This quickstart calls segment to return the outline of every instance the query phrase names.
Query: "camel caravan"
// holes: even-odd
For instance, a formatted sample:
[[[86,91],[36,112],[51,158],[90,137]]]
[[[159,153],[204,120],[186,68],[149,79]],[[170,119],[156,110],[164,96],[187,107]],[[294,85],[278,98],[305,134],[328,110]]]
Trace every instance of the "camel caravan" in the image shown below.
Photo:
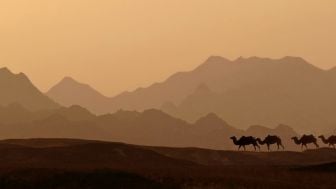
[[[265,145],[265,143],[269,152],[270,150],[271,145],[276,144],[277,146],[277,150],[281,150],[280,149],[284,150],[285,148],[280,137],[275,135],[268,135],[262,141],[260,138],[256,138],[252,136],[242,136],[242,137],[238,139],[234,136],[233,136],[229,138],[233,141],[234,145],[238,146],[238,152],[242,146],[245,152],[246,150],[246,146],[253,145],[255,152],[257,149],[260,150],[260,145]],[[290,138],[293,140],[295,144],[300,145],[302,150],[305,146],[305,148],[308,149],[308,144],[314,144],[316,148],[320,148],[317,142],[317,138],[314,135],[303,135],[301,138],[295,137]],[[324,137],[324,135],[320,135],[318,138],[320,138],[323,143],[326,144],[330,147],[331,147],[335,148],[336,140],[336,136],[334,135],[331,136],[327,138]]]

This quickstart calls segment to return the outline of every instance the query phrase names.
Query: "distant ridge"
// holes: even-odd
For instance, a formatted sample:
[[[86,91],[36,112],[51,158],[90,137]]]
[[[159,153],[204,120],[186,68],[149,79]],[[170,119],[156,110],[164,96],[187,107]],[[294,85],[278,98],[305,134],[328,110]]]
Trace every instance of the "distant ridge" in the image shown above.
[[[60,107],[58,104],[46,96],[37,89],[31,82],[25,74],[21,73],[17,74],[13,74],[8,68],[0,68],[0,105],[5,106],[15,103],[19,103],[26,108],[34,111],[42,109],[52,109]]]
[[[232,126],[213,113],[211,113],[200,118],[193,124],[184,121],[169,115],[160,110],[151,109],[141,112],[119,110],[115,113],[98,116],[94,115],[84,108],[76,105],[66,108],[64,107],[52,110],[47,110],[35,112],[30,112],[17,103],[6,107],[0,107],[0,139],[15,138],[74,138],[96,140],[118,141],[135,144],[161,146],[180,147],[195,147],[215,149],[236,149],[228,137],[235,136],[252,135],[263,137],[267,134],[275,134],[282,137],[286,143],[292,141],[288,138],[299,135],[289,127],[283,129],[262,127],[257,129],[240,130]],[[293,143],[286,144],[286,150],[297,150],[297,146]]]
[[[212,112],[236,126],[244,130],[250,125],[269,125],[274,127],[281,123],[292,126],[300,132],[331,132],[336,124],[336,119],[334,115],[336,100],[336,74],[334,69],[323,70],[312,65],[302,58],[289,56],[277,59],[254,57],[240,57],[234,60],[229,60],[219,56],[211,56],[203,63],[191,71],[176,73],[163,82],[157,83],[145,88],[140,88],[131,92],[124,92],[114,97],[108,98],[98,94],[91,89],[79,90],[79,85],[63,91],[63,87],[58,86],[58,90],[50,90],[47,95],[64,105],[77,104],[87,108],[96,113],[107,113],[114,112],[120,109],[141,111],[153,108],[160,109],[174,116],[193,123],[200,117]],[[92,93],[96,95],[86,95]],[[86,97],[81,98],[81,94]]]

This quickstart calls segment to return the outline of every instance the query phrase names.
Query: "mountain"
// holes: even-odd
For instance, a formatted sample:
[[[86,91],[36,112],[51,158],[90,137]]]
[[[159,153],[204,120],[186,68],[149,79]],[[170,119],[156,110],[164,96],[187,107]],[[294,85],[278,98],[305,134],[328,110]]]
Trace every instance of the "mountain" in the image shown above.
[[[93,112],[98,113],[105,113],[109,112],[110,107],[108,105],[109,99],[101,94],[90,86],[89,85],[80,83],[70,77],[66,77],[61,80],[58,84],[51,88],[46,94],[48,96],[58,102],[62,105],[67,107],[73,105],[79,105],[88,109]]]
[[[37,89],[31,82],[25,74],[21,73],[17,74],[13,74],[11,71],[6,68],[0,68],[0,106],[7,106],[11,104],[16,104],[14,103],[20,104],[27,109],[34,111],[44,109],[52,109],[60,107],[58,104],[46,96]]]
[[[271,129],[264,127],[262,129],[244,130],[237,129],[229,124],[213,113],[211,113],[198,119],[195,123],[191,124],[181,119],[176,118],[160,110],[151,109],[141,112],[120,110],[112,114],[108,114],[97,116],[91,113],[86,109],[76,105],[67,108],[63,107],[57,109],[32,112],[16,104],[5,107],[0,107],[0,138],[75,138],[95,140],[119,141],[133,144],[159,146],[182,147],[196,147],[214,149],[237,149],[229,138],[232,136],[252,135],[262,137],[268,134],[274,134],[285,137],[284,141],[289,142],[291,145],[286,145],[286,149],[298,150],[297,146],[288,138],[299,135],[290,128],[284,126]]]

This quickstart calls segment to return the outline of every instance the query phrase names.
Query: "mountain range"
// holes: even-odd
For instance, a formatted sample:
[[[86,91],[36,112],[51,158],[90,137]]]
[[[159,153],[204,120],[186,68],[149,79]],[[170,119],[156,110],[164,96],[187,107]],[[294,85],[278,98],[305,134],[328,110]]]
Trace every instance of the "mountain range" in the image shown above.
[[[71,105],[71,98],[64,107],[59,105],[37,89],[24,74],[13,74],[8,69],[2,68],[0,74],[2,95],[7,94],[8,98],[3,98],[0,107],[0,138],[75,138],[116,141],[145,145],[185,147],[195,147],[217,149],[236,149],[229,137],[234,136],[250,135],[262,138],[269,134],[279,135],[287,149],[298,150],[297,146],[292,142],[290,138],[298,135],[295,125],[281,124],[269,127],[271,125],[261,124],[253,124],[245,128],[238,127],[216,112],[211,112],[212,108],[217,106],[215,99],[221,103],[221,99],[214,97],[220,94],[224,94],[205,82],[200,83],[193,92],[177,105],[173,102],[165,103],[162,110],[153,108],[141,111],[137,110],[119,110],[112,113],[107,113],[96,115],[89,110],[78,105]],[[105,105],[113,99],[101,95],[90,86],[78,82],[70,78],[65,78],[59,85],[54,87],[51,91],[60,91],[65,90],[71,92],[64,99],[71,97],[77,98],[76,104],[80,104],[84,98],[87,102],[85,106],[94,108],[96,104],[90,100],[94,97],[102,98],[101,105]],[[180,117],[176,112],[182,110],[188,100],[192,107],[190,111],[198,112],[199,117],[192,122]],[[201,108],[197,109],[198,98],[202,100],[198,103],[214,100],[212,105],[207,103]],[[304,62],[300,63],[313,69],[317,69]],[[329,135],[335,130],[323,133]],[[226,59],[215,57],[217,61]],[[207,62],[215,62],[214,57]],[[331,73],[327,78],[333,78]],[[203,108],[209,112],[204,112]],[[168,111],[175,111],[175,116],[174,113]],[[325,70],[320,73],[324,74]],[[294,111],[290,109],[286,111]]]
[[[240,58],[232,61],[218,56],[212,56],[194,70],[176,73],[163,82],[154,84],[146,88],[140,88],[131,92],[125,92],[113,97],[105,97],[88,85],[82,84],[70,78],[65,78],[45,94],[59,103],[66,106],[77,104],[86,108],[93,112],[98,114],[114,112],[120,109],[134,111],[141,111],[153,108],[160,109],[174,116],[192,123],[199,118],[212,112],[238,128],[245,129],[252,125],[266,125],[274,127],[279,124],[291,125],[295,129],[301,132],[328,132],[335,130],[336,120],[334,113],[336,109],[336,69],[323,70],[312,65],[300,57],[285,57],[280,59],[258,58],[260,57]]]
[[[152,109],[146,110],[142,112],[130,111],[117,111],[116,113],[97,116],[91,113],[87,110],[79,106],[64,107],[56,109],[32,112],[19,105],[12,105],[5,107],[0,107],[0,138],[4,139],[9,138],[73,138],[114,141],[124,142],[133,144],[176,147],[196,147],[214,149],[236,149],[229,137],[233,136],[252,135],[258,137],[264,137],[268,134],[275,134],[281,136],[285,145],[287,150],[298,150],[297,146],[290,140],[290,137],[299,135],[293,129],[288,126],[280,125],[273,129],[260,126],[254,126],[246,130],[237,129],[227,123],[216,115],[212,113],[200,118],[193,125],[181,119],[175,118],[160,110]]]

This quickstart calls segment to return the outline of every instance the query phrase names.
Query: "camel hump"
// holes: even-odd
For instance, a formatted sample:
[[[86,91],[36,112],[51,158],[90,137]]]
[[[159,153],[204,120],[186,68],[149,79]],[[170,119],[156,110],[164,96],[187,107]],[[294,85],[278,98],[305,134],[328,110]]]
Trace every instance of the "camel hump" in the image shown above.
[[[269,135],[265,138],[271,139],[275,139],[280,138],[276,135]]]
[[[239,140],[243,140],[247,138],[246,136],[241,136]]]
[[[315,138],[315,136],[311,134],[309,135],[304,134],[302,137],[303,138],[308,138],[306,139],[311,138]]]
[[[335,135],[331,135],[329,138],[329,140],[331,140],[336,141],[336,136]]]
[[[304,134],[303,137],[314,137],[314,135],[313,134],[309,134],[309,135]]]
[[[255,137],[251,136],[247,136],[246,138],[251,140],[252,139],[257,139]]]

